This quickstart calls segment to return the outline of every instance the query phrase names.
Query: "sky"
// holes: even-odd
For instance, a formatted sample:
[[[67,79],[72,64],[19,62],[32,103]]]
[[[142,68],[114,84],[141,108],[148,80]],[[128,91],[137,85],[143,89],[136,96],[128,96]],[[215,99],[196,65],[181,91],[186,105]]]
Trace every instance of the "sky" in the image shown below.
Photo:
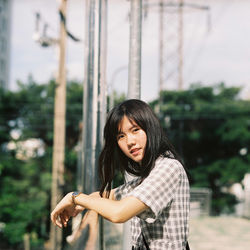
[[[250,98],[250,0],[186,0],[185,3],[193,3],[210,7],[210,12],[194,10],[190,8],[185,8],[183,14],[184,27],[183,40],[183,88],[187,89],[192,83],[201,83],[205,86],[223,82],[228,86],[243,86],[242,98]],[[28,75],[31,74],[36,82],[45,83],[57,74],[58,54],[56,46],[43,48],[33,40],[35,28],[35,12],[39,11],[43,22],[49,23],[48,35],[54,38],[58,37],[59,31],[58,0],[12,0],[11,58],[10,73],[10,87],[13,91],[17,88],[16,81],[27,82]],[[108,0],[107,75],[107,82],[110,90],[111,85],[119,92],[127,93],[129,42],[129,28],[128,15],[131,1],[123,0]],[[142,58],[141,81],[141,98],[147,102],[157,98],[158,89],[158,53],[159,33],[158,22],[159,16],[156,8],[150,8],[147,17],[143,17],[142,30]],[[77,37],[81,38],[81,42],[76,43],[67,38],[67,78],[83,81],[84,77],[85,0],[68,0],[67,13],[67,27]],[[164,39],[166,48],[173,48],[177,43],[178,33],[172,30],[172,39]],[[173,82],[166,82],[163,89],[177,89],[177,84]],[[165,21],[166,28],[173,21],[173,16],[167,15]],[[149,3],[155,3],[157,0],[148,0]],[[208,30],[208,19],[210,24]]]

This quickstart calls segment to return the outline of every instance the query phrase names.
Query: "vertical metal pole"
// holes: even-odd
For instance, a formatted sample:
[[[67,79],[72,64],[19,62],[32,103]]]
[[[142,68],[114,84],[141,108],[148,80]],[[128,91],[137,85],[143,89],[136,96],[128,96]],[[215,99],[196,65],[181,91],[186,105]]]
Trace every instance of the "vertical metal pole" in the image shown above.
[[[141,32],[142,26],[142,0],[131,0],[130,23],[130,33],[129,56],[129,60],[128,93],[127,98],[130,99],[135,98],[140,100],[141,94],[141,36],[142,30]],[[123,229],[123,250],[129,250],[133,247],[131,245],[131,241],[130,220],[124,224]],[[130,180],[133,178],[128,174],[125,176],[126,180]]]
[[[52,180],[51,201],[51,208],[53,209],[56,205],[62,198],[63,194],[64,179],[63,176],[64,172],[65,142],[65,124],[66,102],[66,86],[65,63],[65,54],[66,32],[65,22],[61,18],[60,23],[59,56],[59,62],[58,77],[56,83],[55,93],[54,114],[54,130],[53,153]],[[56,250],[61,250],[62,246],[62,230],[51,223],[50,236],[51,249]],[[61,0],[59,10],[64,17],[66,16],[66,0]]]
[[[97,8],[95,0],[88,0],[88,35],[86,39],[88,38],[87,58],[86,65],[87,69],[84,86],[84,102],[83,125],[83,164],[84,168],[83,187],[83,191],[87,193],[91,193],[95,188],[95,182],[94,178],[96,177],[95,160],[96,136],[97,128],[96,130],[97,122],[97,105],[96,101],[97,97],[97,86],[96,75],[95,71],[98,70],[98,66],[96,59],[98,59],[95,51],[96,47],[95,35],[96,9]]]
[[[106,68],[106,52],[101,53],[106,45],[102,45],[101,36],[102,38],[102,22],[101,18],[102,8],[102,4],[107,5],[101,0],[86,0],[87,13],[86,19],[87,21],[86,40],[85,69],[84,96],[83,123],[83,145],[82,149],[83,169],[83,189],[84,193],[88,194],[97,190],[98,186],[98,176],[97,171],[98,161],[98,157],[101,150],[102,132],[104,117],[104,113],[106,113],[106,102],[104,97],[106,90],[105,84],[106,80],[106,76],[105,72]],[[100,250],[102,247],[102,240],[100,240],[99,248]],[[104,57],[103,61],[100,57]],[[82,249],[85,247],[82,244]]]
[[[101,125],[100,130],[101,128],[101,138],[103,138],[103,130],[105,123],[106,119],[106,115],[107,99],[107,79],[106,75],[107,49],[107,23],[108,13],[107,4],[107,0],[103,0],[101,8],[101,53],[100,51],[101,55],[100,54],[101,60],[100,58],[101,62],[100,68],[101,67],[100,71],[101,71],[100,77],[101,97],[101,106],[102,108],[101,113],[102,111],[101,118]]]
[[[103,139],[103,132],[105,124],[106,119],[107,107],[107,85],[106,72],[107,50],[107,17],[108,19],[107,10],[107,0],[103,0],[102,2],[101,9],[101,33],[100,56],[100,110],[100,116],[99,137],[98,135],[99,139],[98,157],[102,147],[103,142],[102,137]],[[104,242],[104,228],[103,219],[104,218],[100,217],[99,222],[99,249],[105,249]]]
[[[11,0],[7,1],[3,1],[1,0],[0,15],[0,26],[1,26],[0,30],[1,41],[5,41],[4,44],[6,46],[1,46],[0,51],[0,58],[4,63],[5,67],[1,67],[0,70],[0,87],[3,87],[7,91],[10,87],[10,80],[9,82],[10,74],[10,64],[11,36],[12,9],[13,1]]]
[[[178,54],[179,59],[178,68],[178,90],[182,90],[183,86],[183,0],[179,0],[179,35],[179,43]]]
[[[159,40],[159,93],[163,90],[164,78],[163,62],[164,58],[164,13],[163,0],[161,0],[159,4]]]
[[[85,2],[85,39],[86,37],[84,44],[85,45],[84,52],[84,64],[85,62],[84,70],[83,93],[83,117],[86,112],[85,106],[86,108],[88,95],[87,92],[87,83],[88,67],[89,47],[89,8],[90,2],[91,1],[87,0]],[[85,126],[84,125],[84,116],[81,128],[81,132],[80,141],[79,143],[80,147],[78,155],[78,170],[79,176],[77,180],[77,187],[79,191],[83,192],[84,188],[84,165],[83,167],[84,159],[84,150],[83,152],[84,138],[83,140]],[[81,236],[72,248],[72,249],[76,250],[80,250],[85,247],[83,246],[79,246],[85,243],[86,245],[86,242],[82,242],[82,241],[86,241],[84,235],[84,231],[83,229]],[[72,230],[78,230],[74,228],[74,221],[77,219],[73,217]]]
[[[129,61],[128,92],[128,97],[129,99],[134,98],[140,99],[141,93],[141,86],[140,88],[141,80],[141,38],[142,16],[142,0],[131,0],[131,4],[130,25],[130,33],[129,56]]]
[[[109,95],[109,112],[114,106],[114,94],[115,94],[114,90],[115,80],[118,74],[122,71],[128,68],[128,66],[126,65],[121,67],[120,67],[117,69],[115,71],[112,75],[112,76],[109,87],[110,88]]]
[[[84,68],[83,97],[83,117],[82,134],[82,138],[81,159],[82,163],[81,170],[81,181],[80,179],[81,185],[81,190],[83,193],[84,187],[84,155],[85,157],[84,148],[84,142],[85,144],[84,137],[83,137],[85,132],[84,131],[86,128],[84,121],[85,118],[84,115],[87,111],[88,95],[88,88],[89,88],[87,84],[88,71],[89,67],[88,68],[89,60],[89,55],[90,47],[89,49],[90,39],[89,33],[90,29],[89,27],[90,25],[90,20],[89,22],[90,16],[90,0],[86,0],[85,3],[85,49],[84,54],[85,52],[84,59],[84,64],[85,64]]]
[[[164,13],[163,0],[161,0],[159,4],[159,91],[159,104],[158,108],[157,113],[160,114],[160,109],[162,105],[162,98],[161,93],[163,89],[164,79],[164,67],[163,69],[164,63]]]

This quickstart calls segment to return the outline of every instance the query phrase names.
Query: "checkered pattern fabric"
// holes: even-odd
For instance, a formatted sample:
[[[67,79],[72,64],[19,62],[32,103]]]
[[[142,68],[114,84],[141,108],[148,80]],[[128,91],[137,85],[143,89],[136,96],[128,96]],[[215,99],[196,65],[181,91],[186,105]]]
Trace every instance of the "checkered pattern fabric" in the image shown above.
[[[155,166],[147,178],[140,184],[141,178],[136,178],[131,181],[126,183],[115,190],[115,198],[119,200],[125,197],[132,196],[137,198],[147,205],[150,208],[131,219],[132,244],[134,248],[132,249],[147,249],[143,245],[142,233],[151,250],[182,250],[186,249],[186,245],[188,232],[189,204],[190,196],[188,179],[185,170],[179,161],[164,157],[159,157],[156,161]]]

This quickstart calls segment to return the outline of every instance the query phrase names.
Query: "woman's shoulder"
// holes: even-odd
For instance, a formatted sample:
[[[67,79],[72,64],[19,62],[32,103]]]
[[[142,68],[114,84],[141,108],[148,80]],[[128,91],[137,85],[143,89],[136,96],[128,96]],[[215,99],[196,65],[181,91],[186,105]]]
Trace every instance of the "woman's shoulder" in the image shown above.
[[[181,171],[185,169],[184,168],[180,161],[174,158],[166,156],[162,156],[158,157],[158,158],[155,163],[155,167],[170,168],[177,171]]]
[[[168,164],[182,166],[181,162],[177,159],[171,156],[167,155],[160,155],[156,160],[155,164]]]

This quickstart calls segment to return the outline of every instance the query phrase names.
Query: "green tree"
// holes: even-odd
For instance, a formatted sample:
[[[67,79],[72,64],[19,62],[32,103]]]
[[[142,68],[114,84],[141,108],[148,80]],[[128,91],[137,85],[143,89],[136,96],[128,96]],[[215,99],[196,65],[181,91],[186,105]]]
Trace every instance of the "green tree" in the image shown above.
[[[18,107],[16,104],[16,100],[15,96],[12,92],[8,91],[3,90],[5,89],[0,88],[0,145],[9,141],[10,139],[10,131],[16,127],[17,126],[16,122],[18,115]]]
[[[51,170],[52,164],[53,128],[53,118],[55,81],[53,80],[46,84],[37,84],[30,77],[27,83],[18,83],[19,87],[18,91],[14,92],[0,90],[0,151],[0,222],[4,222],[6,226],[0,236],[1,244],[18,245],[22,243],[24,233],[30,233],[32,242],[36,247],[48,238],[49,225],[50,203]],[[74,148],[79,137],[79,124],[82,118],[82,87],[80,83],[70,81],[67,85],[66,138],[65,175],[66,182],[65,191],[72,190],[75,185],[75,180],[74,176],[76,168],[77,156]],[[10,141],[16,145],[20,142],[31,138],[39,139],[43,144],[45,152],[36,152],[31,158],[27,157],[16,157],[19,148],[13,148],[11,151],[7,146]],[[21,136],[17,139],[13,139],[10,134],[15,131]]]
[[[233,212],[233,206],[236,202],[235,197],[227,193],[223,192],[222,187],[228,187],[236,182],[240,182],[243,178],[245,173],[250,171],[250,158],[249,153],[243,156],[240,152],[244,149],[249,150],[250,140],[250,102],[239,98],[240,88],[226,87],[223,83],[212,87],[202,87],[198,85],[193,85],[190,89],[183,91],[165,91],[161,92],[163,103],[160,108],[161,113],[160,118],[162,123],[182,157],[190,173],[192,186],[199,187],[206,187],[211,188],[213,193],[212,210],[213,214],[219,214],[222,212]],[[158,104],[157,99],[152,103],[152,107],[156,109]]]

